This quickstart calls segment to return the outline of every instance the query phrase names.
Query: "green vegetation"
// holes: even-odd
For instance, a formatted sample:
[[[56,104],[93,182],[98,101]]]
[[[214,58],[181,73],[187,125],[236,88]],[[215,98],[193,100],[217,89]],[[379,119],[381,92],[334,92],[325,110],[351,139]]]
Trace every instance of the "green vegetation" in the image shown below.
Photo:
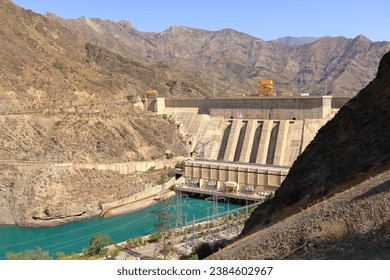
[[[163,246],[162,253],[165,256],[167,256],[173,252],[173,245],[171,244],[166,244]]]
[[[166,183],[169,179],[175,176],[174,170],[170,168],[168,168],[164,174],[162,174],[160,178],[157,182],[157,184],[161,185],[162,184]]]
[[[180,169],[184,169],[185,165],[185,162],[183,161],[179,162],[177,162],[175,166],[175,168]]]
[[[157,232],[150,235],[150,242],[157,242],[162,239],[162,237],[161,233]]]
[[[133,95],[127,95],[127,100],[129,101],[133,101],[134,97]]]
[[[172,153],[166,153],[166,159],[172,159],[174,156]]]
[[[150,172],[156,171],[155,170],[156,167],[155,166],[151,166],[148,170]]]
[[[198,254],[194,254],[190,256],[189,260],[199,260],[199,258]]]
[[[270,194],[266,196],[265,201],[267,201],[273,198],[274,196],[273,192],[272,194],[271,192]]]
[[[113,243],[109,236],[107,235],[103,235],[102,233],[98,233],[94,235],[93,236],[89,243],[89,248],[87,252],[88,257],[89,256],[94,255],[101,255],[106,253],[108,249],[104,249],[104,247],[112,244]]]
[[[55,122],[55,126],[57,127],[60,126],[61,122],[60,120],[59,120]]]
[[[135,237],[137,238],[132,238],[127,240],[127,242],[126,247],[130,249],[137,247],[141,245],[144,245],[145,243],[141,237]]]
[[[49,255],[48,251],[43,251],[41,248],[37,247],[36,249],[32,250],[26,250],[20,253],[8,252],[6,255],[7,260],[50,260],[54,259],[50,256]]]
[[[120,251],[119,249],[115,248],[114,249],[110,251],[111,260],[112,259],[114,259],[119,255]]]

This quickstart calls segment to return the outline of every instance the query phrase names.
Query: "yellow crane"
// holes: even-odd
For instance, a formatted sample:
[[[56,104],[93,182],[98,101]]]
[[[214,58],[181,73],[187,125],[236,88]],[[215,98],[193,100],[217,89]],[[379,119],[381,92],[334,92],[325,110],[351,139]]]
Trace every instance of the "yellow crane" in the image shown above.
[[[271,80],[261,80],[259,84],[258,85],[258,92],[260,95],[261,96],[276,96],[276,94],[274,92],[273,81]]]

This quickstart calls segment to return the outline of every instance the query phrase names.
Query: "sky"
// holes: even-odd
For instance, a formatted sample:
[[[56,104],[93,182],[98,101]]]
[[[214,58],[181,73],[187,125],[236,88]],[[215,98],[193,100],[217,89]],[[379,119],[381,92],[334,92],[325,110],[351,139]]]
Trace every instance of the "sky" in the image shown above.
[[[51,0],[12,0],[15,4],[41,14],[47,11],[54,13],[61,17],[74,19],[82,16],[109,19],[116,21],[127,20],[139,31],[150,32],[161,32],[174,25],[183,26],[215,31],[227,28],[231,28],[265,40],[272,40],[287,36],[307,36],[311,37],[334,36],[343,36],[349,38],[353,38],[361,34],[373,41],[390,41],[390,33],[388,29],[390,25],[390,0],[324,0],[320,1],[314,0],[251,0],[226,0],[222,1],[204,0],[191,1],[179,0]]]

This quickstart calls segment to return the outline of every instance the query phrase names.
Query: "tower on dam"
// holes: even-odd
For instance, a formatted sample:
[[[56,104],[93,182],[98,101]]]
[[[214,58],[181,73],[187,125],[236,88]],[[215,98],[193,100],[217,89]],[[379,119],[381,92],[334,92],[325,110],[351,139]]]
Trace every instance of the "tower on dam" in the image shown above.
[[[285,178],[291,165],[315,136],[317,132],[349,99],[345,97],[319,96],[269,96],[265,97],[251,96],[192,98],[162,98],[155,95],[145,102],[149,105],[148,110],[165,115],[175,121],[190,155],[194,156],[200,154],[193,151],[202,145],[202,158],[193,158],[185,163],[185,185],[200,193],[214,191],[228,194],[253,196],[254,200],[268,193],[274,192]]]

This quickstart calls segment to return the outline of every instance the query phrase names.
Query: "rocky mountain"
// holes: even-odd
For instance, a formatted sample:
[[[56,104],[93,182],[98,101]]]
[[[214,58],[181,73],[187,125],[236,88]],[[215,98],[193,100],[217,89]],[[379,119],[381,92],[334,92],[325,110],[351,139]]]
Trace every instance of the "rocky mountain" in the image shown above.
[[[65,26],[81,37],[98,45],[114,50],[124,56],[135,58],[139,61],[151,63],[162,62],[208,85],[206,91],[198,90],[201,95],[231,95],[235,93],[256,93],[258,81],[262,79],[273,79],[275,83],[277,92],[292,92],[296,94],[307,92],[317,95],[329,94],[336,95],[353,95],[374,78],[380,58],[390,49],[390,42],[372,42],[361,35],[353,39],[348,39],[343,37],[327,38],[322,38],[312,43],[300,45],[295,44],[291,45],[275,41],[265,41],[230,29],[226,29],[214,32],[179,26],[173,26],[160,33],[141,32],[137,30],[127,21],[116,22],[109,20],[82,17],[74,20],[63,19],[48,12],[45,16],[58,22]],[[182,89],[174,88],[162,93],[178,95],[182,94]],[[172,80],[171,84],[180,85],[180,81]]]
[[[105,165],[136,161],[165,160],[165,151],[169,150],[176,156],[184,155],[185,151],[173,124],[153,114],[137,110],[129,100],[143,94],[147,89],[155,88],[164,92],[170,79],[181,80],[185,75],[161,63],[154,66],[143,64],[82,40],[61,25],[47,18],[16,6],[10,0],[0,0],[0,151],[2,167],[0,171],[0,223],[16,223],[24,225],[51,225],[89,217],[98,214],[100,203],[125,197],[139,190],[149,183],[154,183],[160,176],[148,174],[114,174],[108,171],[85,170],[79,167],[83,163],[100,164]],[[187,83],[187,90],[197,92]]]
[[[211,258],[259,259],[266,258],[326,258],[365,259],[390,258],[390,178],[390,128],[388,122],[390,118],[390,51],[382,59],[375,79],[370,83],[345,105],[340,110],[333,119],[320,129],[316,137],[294,163],[288,175],[273,199],[261,204],[246,223],[242,234],[243,238]]]
[[[276,41],[283,43],[287,45],[301,45],[313,43],[321,39],[321,37],[307,37],[305,36],[301,37],[297,37],[288,36],[284,37],[276,39]]]

